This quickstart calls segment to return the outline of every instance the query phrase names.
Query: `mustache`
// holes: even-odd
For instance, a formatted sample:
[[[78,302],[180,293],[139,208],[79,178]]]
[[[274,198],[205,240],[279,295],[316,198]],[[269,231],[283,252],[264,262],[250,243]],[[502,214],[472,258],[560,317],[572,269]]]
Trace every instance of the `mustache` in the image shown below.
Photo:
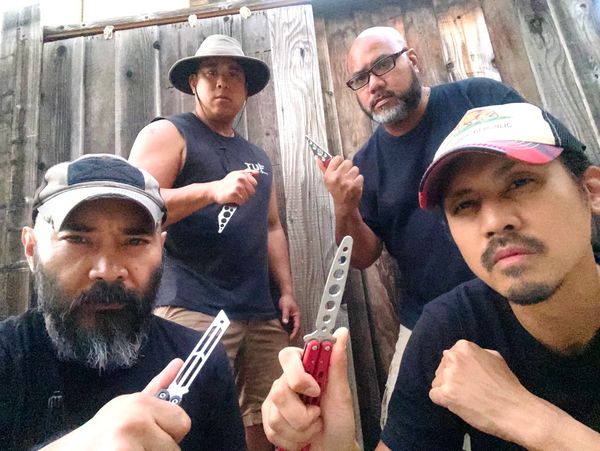
[[[490,273],[495,263],[494,257],[498,249],[509,245],[522,247],[533,253],[542,253],[546,251],[546,246],[539,240],[535,238],[522,235],[516,232],[508,232],[503,235],[491,238],[484,252],[481,257],[481,265]]]
[[[383,90],[380,95],[376,96],[369,104],[369,107],[371,111],[372,111],[375,106],[381,99],[385,98],[392,97],[396,98],[400,100],[404,100],[402,97],[398,96],[393,92],[388,90]]]
[[[123,305],[125,306],[133,304],[138,305],[142,302],[142,297],[132,290],[127,289],[122,283],[109,283],[103,280],[99,280],[92,285],[89,289],[80,293],[72,302],[69,307],[71,311],[82,307],[94,305]]]

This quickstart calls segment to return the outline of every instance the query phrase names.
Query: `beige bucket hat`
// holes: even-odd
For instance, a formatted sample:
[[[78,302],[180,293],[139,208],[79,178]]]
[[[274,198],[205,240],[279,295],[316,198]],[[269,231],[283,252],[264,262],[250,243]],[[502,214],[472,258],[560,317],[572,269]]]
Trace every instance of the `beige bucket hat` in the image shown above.
[[[226,35],[215,34],[207,37],[201,44],[194,56],[183,58],[174,63],[169,72],[169,78],[173,86],[177,89],[187,94],[194,95],[189,85],[189,76],[196,72],[200,62],[208,58],[215,57],[231,57],[238,61],[244,69],[249,97],[261,91],[267,84],[270,78],[270,71],[268,66],[263,62],[256,58],[245,56],[239,42],[235,39]]]

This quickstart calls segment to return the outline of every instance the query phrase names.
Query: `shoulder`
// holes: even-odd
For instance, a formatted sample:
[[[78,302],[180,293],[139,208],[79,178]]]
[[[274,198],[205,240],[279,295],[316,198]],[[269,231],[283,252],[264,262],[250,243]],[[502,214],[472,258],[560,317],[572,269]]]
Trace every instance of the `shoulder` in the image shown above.
[[[474,77],[454,82],[450,84],[462,92],[473,102],[474,106],[481,106],[496,103],[521,102],[525,100],[513,88],[496,80],[482,77]]]
[[[30,310],[20,315],[11,317],[5,320],[0,322],[0,361],[4,361],[11,358],[11,356],[15,356],[26,353],[35,347],[46,333],[43,318],[41,314],[35,310]]]

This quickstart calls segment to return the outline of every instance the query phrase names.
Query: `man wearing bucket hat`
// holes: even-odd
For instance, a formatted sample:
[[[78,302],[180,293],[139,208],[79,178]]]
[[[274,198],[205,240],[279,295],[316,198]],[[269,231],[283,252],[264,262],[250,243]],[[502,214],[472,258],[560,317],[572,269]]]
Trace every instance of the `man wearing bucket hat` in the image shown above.
[[[269,67],[260,60],[245,56],[239,43],[227,35],[210,35],[203,41],[195,55],[177,61],[170,70],[169,77],[175,88],[196,98],[194,111],[155,120],[140,132],[132,148],[130,162],[147,170],[158,179],[169,213],[165,260],[165,272],[159,293],[156,314],[195,329],[204,329],[222,308],[233,322],[223,339],[236,376],[249,449],[269,449],[261,424],[260,406],[272,382],[279,374],[276,354],[289,343],[288,334],[281,323],[291,326],[293,337],[299,329],[299,312],[293,294],[287,241],[278,215],[271,163],[263,150],[250,143],[234,131],[235,118],[243,108],[247,97],[259,93],[266,85],[270,76]],[[270,276],[275,283],[278,293],[270,293]]]
[[[0,323],[0,450],[30,449],[48,444],[48,449],[174,449],[179,445],[183,449],[244,449],[243,428],[231,369],[223,348],[212,355],[179,406],[157,399],[156,394],[171,383],[185,358],[200,339],[196,332],[153,315],[151,311],[160,278],[165,210],[156,180],[147,172],[136,168],[120,157],[107,154],[91,154],[49,168],[35,197],[33,208],[34,227],[23,227],[22,238],[25,255],[33,273],[38,307]]]
[[[472,449],[600,449],[600,271],[591,244],[592,218],[600,213],[600,167],[592,166],[583,151],[585,147],[561,123],[534,105],[519,103],[471,109],[439,148],[420,185],[421,208],[442,208],[452,235],[469,267],[479,278],[463,284],[428,304],[416,325],[405,352],[379,449],[406,450],[410,449],[460,450],[465,432],[470,435]],[[334,426],[341,424],[334,415],[342,402],[350,410],[346,397],[339,396],[339,389],[324,394],[320,405],[336,405],[336,411],[319,411],[328,429],[310,426],[316,415],[302,414],[307,410],[295,393],[314,388],[313,381],[299,369],[297,352],[290,347],[280,354],[285,370],[264,405],[265,428],[273,441],[292,448],[298,443],[316,440],[327,443],[330,430],[344,437],[352,434],[351,422],[344,421],[344,433]],[[347,385],[332,356],[329,384]]]

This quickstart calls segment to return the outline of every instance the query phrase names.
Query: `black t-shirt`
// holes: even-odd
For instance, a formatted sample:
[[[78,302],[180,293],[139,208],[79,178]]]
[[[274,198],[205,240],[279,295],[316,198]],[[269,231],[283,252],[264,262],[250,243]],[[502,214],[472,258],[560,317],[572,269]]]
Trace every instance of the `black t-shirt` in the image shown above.
[[[383,442],[393,450],[461,450],[465,432],[470,433],[472,450],[509,450],[522,448],[476,430],[448,410],[433,403],[428,394],[443,351],[450,348],[460,339],[466,339],[484,348],[498,351],[524,387],[529,391],[562,409],[579,421],[600,432],[600,333],[595,337],[582,354],[575,356],[562,356],[547,349],[527,332],[517,320],[505,299],[476,278],[461,285],[427,305],[415,327],[404,354],[396,386],[390,402],[388,419],[382,435]]]
[[[264,151],[238,135],[229,138],[216,134],[191,112],[167,117],[173,123],[186,142],[186,162],[174,181],[173,189],[196,183],[205,183],[222,179],[231,171],[249,169],[258,171],[256,193],[244,205],[240,205],[220,233],[218,217],[223,206],[215,203],[206,206],[168,227],[163,278],[157,298],[157,305],[173,305],[215,316],[222,308],[230,319],[241,320],[255,319],[260,320],[273,320],[278,316],[270,293],[267,250],[268,230],[268,212],[273,176],[270,160]]]
[[[426,111],[418,125],[408,133],[399,137],[390,136],[381,125],[361,150],[355,155],[354,160],[364,178],[364,187],[360,208],[364,221],[382,240],[392,256],[397,260],[402,277],[404,291],[400,304],[399,316],[403,325],[412,329],[426,303],[456,286],[474,277],[464,262],[445,225],[442,212],[438,210],[430,211],[420,210],[418,204],[418,189],[421,178],[442,141],[456,125],[468,109],[481,106],[524,101],[522,97],[509,87],[490,79],[472,78],[432,87]]]
[[[141,351],[139,360],[132,368],[100,373],[76,363],[61,362],[57,358],[40,313],[32,310],[17,317],[12,317],[0,323],[0,450],[29,449],[63,433],[73,430],[87,421],[105,404],[116,396],[140,391],[174,358],[179,357],[185,359],[198,341],[200,334],[171,322],[153,316],[149,336]],[[244,432],[231,369],[223,347],[219,346],[207,361],[180,404],[192,419],[192,429],[180,444],[183,450],[243,450],[245,446]]]

